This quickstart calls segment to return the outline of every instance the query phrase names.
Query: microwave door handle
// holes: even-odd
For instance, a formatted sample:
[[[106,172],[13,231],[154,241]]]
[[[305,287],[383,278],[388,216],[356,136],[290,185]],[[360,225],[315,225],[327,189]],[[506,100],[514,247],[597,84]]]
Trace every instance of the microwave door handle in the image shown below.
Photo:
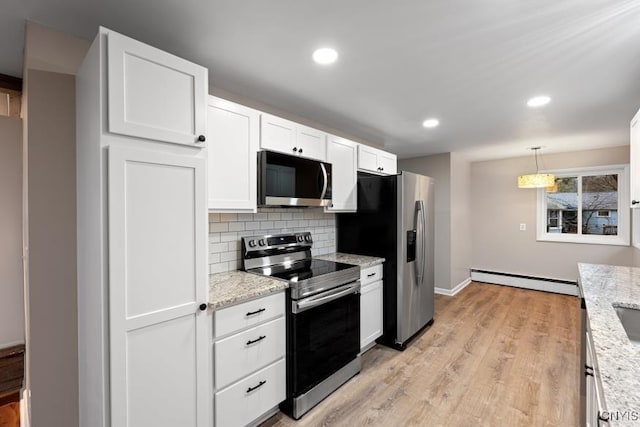
[[[321,170],[323,175],[323,188],[320,197],[320,199],[324,199],[327,190],[328,184],[328,177],[326,169],[324,163],[320,163]]]

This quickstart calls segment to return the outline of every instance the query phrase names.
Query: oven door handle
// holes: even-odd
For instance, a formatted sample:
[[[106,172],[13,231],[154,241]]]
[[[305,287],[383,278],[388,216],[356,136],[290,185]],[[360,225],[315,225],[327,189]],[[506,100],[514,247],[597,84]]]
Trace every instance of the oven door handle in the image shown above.
[[[341,287],[317,296],[313,296],[297,301],[292,301],[292,312],[295,314],[303,312],[318,306],[337,299],[347,295],[360,292],[360,280],[358,280],[352,284],[345,287]]]

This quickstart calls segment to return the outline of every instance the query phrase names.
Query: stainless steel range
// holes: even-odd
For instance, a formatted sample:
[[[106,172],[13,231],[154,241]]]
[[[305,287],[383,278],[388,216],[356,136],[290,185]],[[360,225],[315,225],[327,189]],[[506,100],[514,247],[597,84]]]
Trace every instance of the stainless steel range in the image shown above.
[[[296,419],[300,417],[353,376],[360,372],[360,268],[356,266],[311,258],[312,237],[310,232],[259,236],[242,238],[243,269],[249,272],[288,281],[287,302],[287,399],[281,406],[281,410]]]

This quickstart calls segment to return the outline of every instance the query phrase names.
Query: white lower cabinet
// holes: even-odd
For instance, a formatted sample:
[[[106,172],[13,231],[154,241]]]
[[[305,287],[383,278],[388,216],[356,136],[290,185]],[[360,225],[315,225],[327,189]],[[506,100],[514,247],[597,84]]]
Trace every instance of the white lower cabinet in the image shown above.
[[[284,356],[285,342],[285,319],[281,317],[277,319],[216,342],[215,351],[215,375],[217,388],[225,387],[231,383]]]
[[[217,427],[223,427],[244,426],[256,420],[280,402],[285,399],[286,383],[285,359],[281,359],[266,367],[228,387],[216,393],[216,414],[215,418]]]
[[[286,349],[285,298],[284,292],[279,293],[220,310],[214,313],[214,338],[213,345],[215,425],[219,427],[236,426],[244,426],[261,418],[286,398],[286,387],[285,357]]]
[[[365,351],[375,345],[375,340],[381,336],[383,332],[383,284],[382,263],[378,265],[361,269],[361,351]]]

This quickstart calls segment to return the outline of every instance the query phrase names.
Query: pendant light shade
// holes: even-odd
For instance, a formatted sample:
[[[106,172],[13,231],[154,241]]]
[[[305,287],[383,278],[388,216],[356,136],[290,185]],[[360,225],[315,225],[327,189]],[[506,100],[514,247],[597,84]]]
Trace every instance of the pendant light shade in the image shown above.
[[[522,175],[518,176],[518,188],[534,188],[553,187],[555,183],[555,175],[551,174],[530,174],[526,175]]]
[[[518,188],[553,188],[555,184],[555,175],[548,173],[539,173],[538,162],[538,156],[537,154],[541,147],[532,147],[531,149],[534,153],[535,160],[536,166],[536,174],[527,174],[518,176],[517,182],[518,184]]]

